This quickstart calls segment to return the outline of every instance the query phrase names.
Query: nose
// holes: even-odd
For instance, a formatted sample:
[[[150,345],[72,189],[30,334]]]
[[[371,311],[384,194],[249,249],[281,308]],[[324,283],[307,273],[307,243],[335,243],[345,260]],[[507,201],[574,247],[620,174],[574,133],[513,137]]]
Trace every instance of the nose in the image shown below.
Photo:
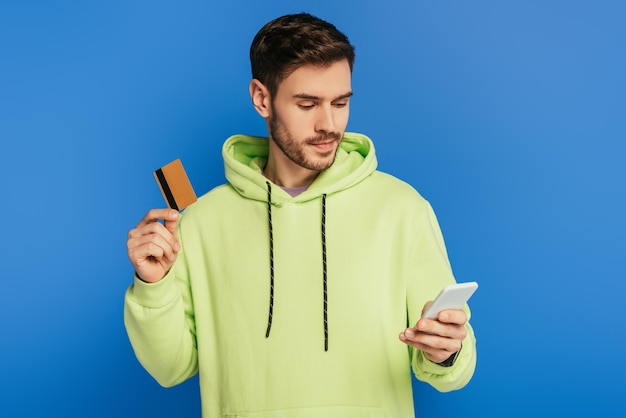
[[[326,133],[335,132],[336,130],[335,116],[331,105],[326,105],[324,106],[319,106],[318,111],[316,117],[316,121],[315,130],[318,132],[322,132]]]

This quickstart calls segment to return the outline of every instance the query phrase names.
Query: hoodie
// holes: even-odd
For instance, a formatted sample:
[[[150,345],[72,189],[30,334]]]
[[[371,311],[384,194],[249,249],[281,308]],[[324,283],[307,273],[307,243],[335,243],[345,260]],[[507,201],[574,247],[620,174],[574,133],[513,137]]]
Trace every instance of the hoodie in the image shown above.
[[[268,138],[235,135],[222,146],[227,183],[202,196],[180,216],[178,231],[181,248],[174,266],[159,283],[149,284],[136,279],[125,295],[125,326],[139,361],[162,386],[174,386],[199,372],[203,417],[309,418],[314,417],[414,417],[411,373],[441,391],[456,390],[467,384],[473,373],[476,360],[474,332],[467,322],[468,337],[451,368],[435,364],[397,338],[400,332],[418,321],[423,305],[454,279],[441,233],[431,206],[411,186],[378,170],[373,142],[364,135],[346,132],[332,167],[322,172],[305,192],[293,197],[262,175],[268,152]]]

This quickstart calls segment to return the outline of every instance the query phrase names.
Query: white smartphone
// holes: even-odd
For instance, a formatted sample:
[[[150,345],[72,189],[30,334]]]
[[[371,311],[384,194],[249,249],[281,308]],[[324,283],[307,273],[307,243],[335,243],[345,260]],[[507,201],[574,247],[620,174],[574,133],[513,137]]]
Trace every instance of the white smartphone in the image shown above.
[[[444,287],[428,309],[423,313],[422,318],[437,319],[439,312],[450,309],[461,309],[467,302],[478,287],[477,282],[468,282],[462,283],[452,284]]]

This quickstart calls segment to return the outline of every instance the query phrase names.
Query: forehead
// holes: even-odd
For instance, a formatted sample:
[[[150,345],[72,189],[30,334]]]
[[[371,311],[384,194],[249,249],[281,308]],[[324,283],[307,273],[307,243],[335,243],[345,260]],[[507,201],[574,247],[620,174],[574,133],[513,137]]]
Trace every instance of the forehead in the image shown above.
[[[330,98],[345,94],[351,91],[351,71],[347,60],[341,60],[327,66],[306,65],[298,68],[294,71],[279,84],[277,92],[277,98],[283,98],[292,97],[295,95],[308,95],[323,98]]]

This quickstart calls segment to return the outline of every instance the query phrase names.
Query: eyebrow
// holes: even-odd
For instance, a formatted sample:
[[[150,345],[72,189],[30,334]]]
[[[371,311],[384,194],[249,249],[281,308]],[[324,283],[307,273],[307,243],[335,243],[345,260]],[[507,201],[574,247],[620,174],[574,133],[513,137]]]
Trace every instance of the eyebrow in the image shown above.
[[[321,97],[308,94],[304,93],[299,93],[301,94],[297,94],[293,95],[293,98],[295,98],[307,100],[321,100]],[[334,98],[330,101],[334,101],[348,98],[354,95],[352,91],[349,92],[345,93]]]

